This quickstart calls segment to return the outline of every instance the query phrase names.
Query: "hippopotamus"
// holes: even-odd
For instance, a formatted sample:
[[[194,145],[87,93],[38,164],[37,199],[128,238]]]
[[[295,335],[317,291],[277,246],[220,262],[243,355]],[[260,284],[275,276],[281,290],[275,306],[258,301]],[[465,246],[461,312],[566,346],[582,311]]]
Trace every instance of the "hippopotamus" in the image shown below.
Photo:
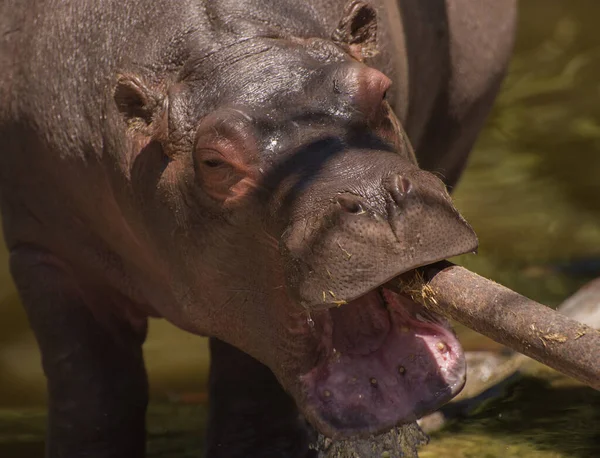
[[[383,287],[390,279],[423,265],[477,250],[477,236],[453,205],[448,191],[455,185],[505,75],[513,43],[516,15],[516,0],[305,0],[193,0],[144,2],[140,0],[5,0],[0,7],[0,190],[3,227],[13,277],[41,351],[49,398],[47,457],[142,457],[145,452],[144,416],[149,396],[142,351],[149,318],[164,318],[186,332],[211,337],[210,410],[206,447],[207,457],[308,457],[312,430],[334,440],[367,437],[413,421],[450,400],[464,385],[464,356],[450,325],[407,298]]]

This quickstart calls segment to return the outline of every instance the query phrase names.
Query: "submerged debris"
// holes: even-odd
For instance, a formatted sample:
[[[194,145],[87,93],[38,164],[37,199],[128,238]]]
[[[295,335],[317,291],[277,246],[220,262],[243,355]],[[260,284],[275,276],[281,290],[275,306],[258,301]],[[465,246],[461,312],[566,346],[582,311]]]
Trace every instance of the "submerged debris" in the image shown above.
[[[378,436],[372,436],[366,439],[359,439],[339,441],[333,441],[320,435],[316,443],[311,448],[318,451],[318,458],[364,458],[368,457],[395,458],[418,458],[417,448],[428,443],[429,439],[427,435],[422,431],[416,423],[411,423],[397,427],[388,432]]]

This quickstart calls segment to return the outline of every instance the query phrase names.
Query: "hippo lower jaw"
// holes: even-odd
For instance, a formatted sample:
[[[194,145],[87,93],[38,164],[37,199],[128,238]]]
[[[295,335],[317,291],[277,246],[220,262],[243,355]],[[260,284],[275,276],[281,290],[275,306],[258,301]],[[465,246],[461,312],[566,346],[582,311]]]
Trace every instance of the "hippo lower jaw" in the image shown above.
[[[312,318],[312,332],[320,334],[321,354],[317,364],[301,378],[306,403],[303,410],[311,422],[326,436],[337,439],[381,433],[403,423],[414,421],[452,399],[464,387],[466,370],[463,351],[450,326],[440,317],[434,316],[409,298],[380,286],[345,305],[316,313]]]

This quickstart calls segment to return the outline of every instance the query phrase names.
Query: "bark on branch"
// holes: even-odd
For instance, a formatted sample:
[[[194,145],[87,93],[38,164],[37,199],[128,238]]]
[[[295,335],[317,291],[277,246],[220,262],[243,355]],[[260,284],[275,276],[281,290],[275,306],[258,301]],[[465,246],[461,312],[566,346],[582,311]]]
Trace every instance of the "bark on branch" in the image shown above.
[[[584,383],[600,391],[600,331],[591,328],[494,282],[448,262],[441,262],[418,270],[416,274],[402,276],[392,281],[395,289],[409,295],[432,311],[455,320],[488,337]]]

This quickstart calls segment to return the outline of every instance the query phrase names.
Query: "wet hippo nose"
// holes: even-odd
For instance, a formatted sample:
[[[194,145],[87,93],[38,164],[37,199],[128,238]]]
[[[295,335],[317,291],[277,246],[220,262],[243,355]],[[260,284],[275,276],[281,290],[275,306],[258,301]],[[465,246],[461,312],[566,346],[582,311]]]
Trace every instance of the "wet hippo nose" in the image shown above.
[[[401,204],[405,199],[408,194],[413,190],[412,182],[407,178],[399,174],[393,174],[387,181],[385,187],[393,199],[397,204]]]
[[[335,306],[344,307],[395,276],[414,268],[477,249],[477,239],[472,229],[455,209],[443,183],[438,177],[398,158],[396,154],[377,151],[349,149],[339,163],[332,160],[331,169],[323,168],[321,179],[295,201],[293,222],[286,229],[282,237],[282,253],[286,262],[286,276],[290,290],[304,308],[318,310]],[[331,389],[331,397],[337,396],[335,390]]]

